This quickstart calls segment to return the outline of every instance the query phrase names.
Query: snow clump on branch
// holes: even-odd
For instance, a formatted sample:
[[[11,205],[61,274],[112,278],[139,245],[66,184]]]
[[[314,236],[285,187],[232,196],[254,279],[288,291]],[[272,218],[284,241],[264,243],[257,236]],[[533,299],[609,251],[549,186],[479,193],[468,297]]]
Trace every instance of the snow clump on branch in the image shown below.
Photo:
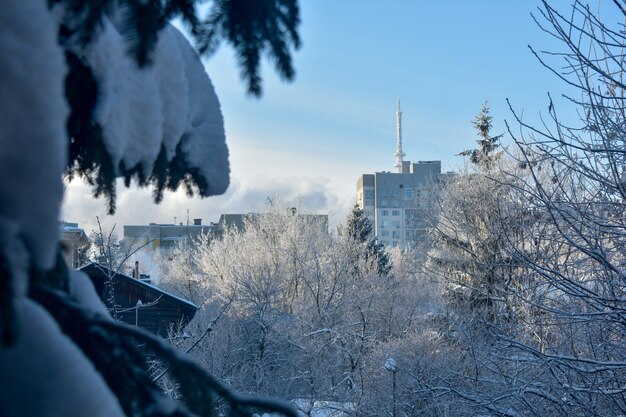
[[[8,247],[16,248],[20,236],[34,264],[41,269],[48,269],[53,265],[57,244],[58,225],[57,219],[63,194],[62,174],[66,166],[67,142],[65,123],[68,112],[63,87],[66,68],[62,52],[56,41],[58,27],[43,1],[7,0],[0,9],[0,25],[4,33],[0,37],[0,139],[0,233],[0,247],[6,259]],[[14,260],[16,253],[9,257]]]
[[[27,276],[31,265],[42,270],[52,268],[58,244],[58,215],[63,195],[62,175],[67,163],[67,139],[65,123],[68,113],[63,88],[66,70],[63,52],[56,41],[58,26],[44,1],[7,0],[0,9],[0,24],[4,31],[0,41],[0,168],[0,269],[0,290],[2,298],[2,314],[10,314],[16,331],[13,335],[13,343],[0,349],[0,385],[3,391],[0,397],[0,415],[30,416],[39,415],[61,416],[65,415],[124,416],[120,406],[100,375],[75,344],[65,335],[47,311],[27,297]],[[82,281],[75,289],[84,299],[97,300],[94,310],[105,313],[92,287],[86,288]]]
[[[168,163],[178,156],[186,166],[196,170],[209,186],[204,190],[203,196],[222,194],[229,186],[229,172],[228,151],[225,141],[224,123],[218,98],[199,58],[185,37],[174,26],[168,25],[160,32],[154,52],[154,63],[142,69],[127,52],[124,37],[113,22],[106,17],[103,21],[103,28],[94,43],[82,47],[78,41],[68,47],[90,67],[99,86],[99,96],[94,115],[96,122],[103,128],[103,141],[117,175],[121,175],[119,167],[130,170],[139,165],[145,178],[150,175],[162,149]]]

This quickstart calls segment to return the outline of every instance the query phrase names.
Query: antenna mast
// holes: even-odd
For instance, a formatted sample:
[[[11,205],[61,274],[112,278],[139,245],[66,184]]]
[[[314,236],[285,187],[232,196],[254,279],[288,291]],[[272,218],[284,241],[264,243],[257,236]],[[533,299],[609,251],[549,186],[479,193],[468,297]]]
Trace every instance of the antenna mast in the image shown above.
[[[402,173],[403,159],[405,155],[402,151],[402,114],[400,106],[400,99],[398,98],[396,115],[397,123],[397,148],[395,156],[396,160],[395,168],[396,168],[398,173]]]

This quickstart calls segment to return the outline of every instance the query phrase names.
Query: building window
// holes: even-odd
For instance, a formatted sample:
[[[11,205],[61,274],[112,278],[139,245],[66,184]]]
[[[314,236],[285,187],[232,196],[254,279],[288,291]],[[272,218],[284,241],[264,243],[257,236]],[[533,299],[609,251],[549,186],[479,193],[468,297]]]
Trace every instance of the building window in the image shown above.
[[[381,232],[381,236],[386,237],[390,236],[389,235],[389,231],[388,230],[384,230]]]
[[[369,198],[373,199],[374,197],[374,191],[372,190],[365,190],[364,193],[365,198]]]
[[[366,198],[364,201],[364,205],[367,206],[373,206],[374,204],[374,200],[372,199]]]
[[[399,239],[400,237],[399,231],[392,231],[392,238],[395,239]]]
[[[400,215],[400,211],[398,210],[392,210],[392,216],[398,216]]]
[[[394,227],[399,227],[400,225],[400,221],[398,220],[393,220],[392,224],[393,224]]]
[[[388,227],[389,225],[389,221],[387,220],[383,220],[382,223],[382,227]]]
[[[388,216],[389,213],[388,210],[382,210],[382,216]]]
[[[393,196],[396,197],[399,195],[399,190],[395,189],[392,192]]]
[[[381,206],[385,207],[388,206],[388,200],[383,199],[381,202]]]
[[[393,207],[398,207],[399,205],[399,201],[397,200],[393,200],[392,203]]]
[[[414,190],[410,188],[406,188],[405,191],[405,198],[409,199],[413,199],[414,197]]]

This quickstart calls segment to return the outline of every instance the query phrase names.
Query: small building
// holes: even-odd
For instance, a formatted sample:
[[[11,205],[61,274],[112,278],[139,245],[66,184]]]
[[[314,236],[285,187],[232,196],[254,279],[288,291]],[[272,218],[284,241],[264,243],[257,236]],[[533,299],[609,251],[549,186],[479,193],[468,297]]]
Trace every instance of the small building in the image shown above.
[[[88,275],[92,282],[98,295],[115,318],[125,323],[143,328],[165,338],[171,330],[181,329],[189,323],[197,311],[197,306],[191,302],[177,297],[139,279],[113,271],[102,265],[94,263],[90,263],[79,269]]]
[[[69,268],[77,269],[85,263],[87,259],[87,255],[86,252],[91,243],[89,238],[83,229],[79,227],[78,223],[64,222],[60,222],[59,227],[59,238],[64,247],[64,258]]]
[[[214,234],[219,233],[219,226],[213,223],[206,225],[202,225],[202,219],[193,219],[193,224],[165,224],[151,223],[147,225],[123,225],[124,235],[123,239],[120,243],[122,248],[134,250],[139,249],[150,251],[161,250],[171,250],[175,248],[179,242],[199,236],[201,234]]]

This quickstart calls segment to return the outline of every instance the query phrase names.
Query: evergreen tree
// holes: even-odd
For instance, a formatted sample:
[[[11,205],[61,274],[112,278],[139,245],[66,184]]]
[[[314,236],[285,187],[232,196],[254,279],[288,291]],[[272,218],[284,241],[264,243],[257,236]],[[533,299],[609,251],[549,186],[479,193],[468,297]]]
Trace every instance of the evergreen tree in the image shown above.
[[[482,315],[492,321],[510,317],[510,303],[506,298],[508,287],[514,284],[513,274],[516,264],[506,250],[522,227],[524,212],[510,197],[510,189],[502,185],[507,175],[495,167],[502,154],[499,150],[501,135],[491,136],[492,120],[486,99],[472,123],[476,129],[479,137],[476,148],[463,151],[458,155],[467,156],[479,173],[462,173],[446,184],[440,194],[438,219],[431,231],[433,246],[429,252],[430,263],[434,271],[441,274],[449,282],[448,289],[449,298],[454,305]]]
[[[492,127],[492,119],[487,100],[485,100],[482,105],[481,109],[479,113],[472,122],[477,131],[479,138],[476,142],[478,146],[476,149],[471,149],[462,151],[457,155],[469,157],[470,162],[476,166],[482,172],[486,172],[490,171],[501,154],[497,151],[500,146],[499,140],[503,135],[490,136],[490,131]]]
[[[391,268],[391,260],[382,243],[377,242],[375,237],[372,222],[365,216],[364,212],[356,203],[349,214],[346,223],[346,233],[349,238],[356,242],[360,243],[363,247],[363,255],[366,261],[371,261],[376,263],[376,268],[379,275],[384,276],[390,272]]]

